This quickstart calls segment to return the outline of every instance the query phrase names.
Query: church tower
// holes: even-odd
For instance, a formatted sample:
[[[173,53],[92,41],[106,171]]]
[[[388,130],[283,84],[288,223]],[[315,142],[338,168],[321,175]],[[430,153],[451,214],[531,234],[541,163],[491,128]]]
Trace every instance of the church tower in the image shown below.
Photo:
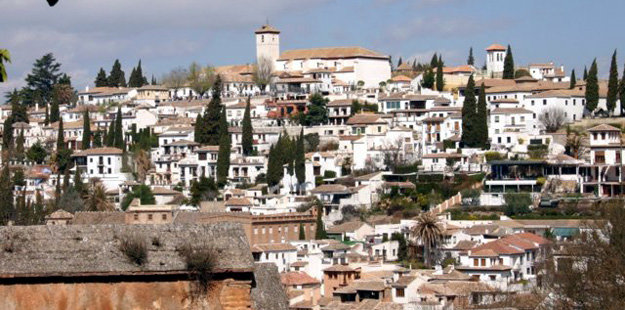
[[[487,70],[487,77],[493,77],[498,78],[502,76],[504,68],[504,61],[506,54],[506,49],[503,45],[497,44],[493,44],[486,49],[487,53],[487,58],[486,62]]]
[[[256,41],[256,46],[257,62],[262,58],[267,58],[271,60],[273,65],[280,56],[280,44],[279,37],[280,31],[273,27],[268,24],[262,25],[262,27],[255,31]]]

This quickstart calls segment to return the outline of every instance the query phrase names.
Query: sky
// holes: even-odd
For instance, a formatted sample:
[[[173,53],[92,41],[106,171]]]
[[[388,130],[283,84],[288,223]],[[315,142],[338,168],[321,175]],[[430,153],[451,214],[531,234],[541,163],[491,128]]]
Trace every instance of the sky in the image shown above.
[[[492,43],[511,44],[516,65],[552,61],[565,66],[567,72],[574,68],[579,78],[585,66],[597,58],[600,77],[606,77],[612,52],[618,48],[619,74],[622,74],[625,60],[624,20],[625,0],[527,0],[521,1],[497,0],[191,0],[62,0],[54,7],[50,8],[45,0],[0,0],[0,48],[9,49],[13,63],[6,65],[10,81],[0,84],[0,93],[21,87],[35,60],[50,51],[62,65],[61,70],[71,75],[73,84],[79,91],[92,85],[100,66],[109,72],[115,59],[120,59],[127,79],[140,58],[144,74],[150,79],[153,74],[157,79],[173,68],[196,62],[212,66],[251,63],[255,58],[254,30],[267,21],[281,31],[281,50],[334,46],[362,46],[392,56],[395,62],[400,58],[428,62],[434,52],[441,53],[446,65],[460,65],[466,62],[469,48],[473,47],[477,66],[484,63],[486,47]]]

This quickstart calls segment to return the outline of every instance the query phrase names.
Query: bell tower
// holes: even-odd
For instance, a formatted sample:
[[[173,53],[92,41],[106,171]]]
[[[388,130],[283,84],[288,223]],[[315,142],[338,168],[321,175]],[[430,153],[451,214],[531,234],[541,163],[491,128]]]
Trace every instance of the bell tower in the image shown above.
[[[280,56],[280,39],[279,37],[280,31],[273,27],[267,23],[255,31],[256,45],[257,63],[263,58],[271,59],[273,65]]]

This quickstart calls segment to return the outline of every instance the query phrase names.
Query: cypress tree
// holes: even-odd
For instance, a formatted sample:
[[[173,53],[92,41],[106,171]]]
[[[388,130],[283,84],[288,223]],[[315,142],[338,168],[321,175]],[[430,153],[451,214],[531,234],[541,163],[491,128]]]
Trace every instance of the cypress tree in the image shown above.
[[[59,120],[60,116],[59,107],[59,103],[58,101],[53,99],[52,101],[49,118],[49,122],[52,123],[56,122]]]
[[[8,159],[11,155],[13,148],[13,130],[12,125],[13,125],[11,117],[7,117],[4,122],[3,125],[2,145],[3,155],[2,159]]]
[[[585,66],[583,74],[583,80],[586,81],[588,76],[588,72],[586,66]]]
[[[475,59],[474,61],[473,50],[471,46],[470,48],[469,55],[467,61],[467,65],[472,65],[470,66],[474,65],[474,63]]]
[[[202,131],[203,133],[202,126],[204,125],[201,113],[198,113],[194,127],[194,141],[198,143],[203,143],[203,142]]]
[[[57,141],[56,145],[57,149],[57,153],[65,148],[64,134],[63,121],[62,119],[59,119],[57,137]]]
[[[99,130],[95,133],[92,144],[94,148],[97,148],[102,147],[102,134],[100,130]]]
[[[82,142],[81,149],[84,150],[89,149],[91,146],[91,135],[90,118],[88,109],[85,105],[85,111],[83,115],[83,129]]]
[[[157,82],[155,77],[154,76],[153,74],[151,80],[151,85],[157,85]]]
[[[128,82],[128,86],[131,87],[141,87],[139,86],[135,86],[139,84],[137,80],[136,72],[136,68],[133,68],[129,77]]]
[[[231,141],[228,131],[228,124],[226,118],[226,110],[225,106],[222,110],[222,114],[220,118],[219,125],[219,132],[220,136],[219,143],[219,149],[217,161],[217,183],[222,187],[226,185],[230,163]]]
[[[305,153],[304,138],[303,127],[300,132],[299,138],[297,140],[295,160],[295,174],[300,187],[305,181]],[[301,193],[301,187],[300,189],[300,195]]]
[[[503,79],[514,79],[515,70],[513,57],[511,47],[509,44],[507,50],[504,60],[504,64]]]
[[[115,130],[115,119],[114,119],[112,120],[111,120],[108,131],[106,134],[106,143],[105,143],[107,147],[114,147],[115,143],[115,135],[116,137]]]
[[[103,68],[100,68],[100,71],[99,71],[95,80],[94,83],[96,87],[104,87],[108,86],[108,79],[106,75],[106,73]]]
[[[317,208],[316,230],[315,235],[315,239],[318,240],[327,239],[327,234],[324,225],[322,217],[323,211],[323,206],[319,201]]]
[[[50,122],[49,115],[49,109],[47,104],[45,110],[45,114],[44,125],[47,126],[48,126]]]
[[[576,81],[575,70],[573,69],[571,73],[570,79],[570,84],[569,88],[572,89],[576,86]]]
[[[0,176],[0,189],[3,193],[3,195],[0,195],[0,225],[7,225],[10,221],[14,220],[15,211],[14,207],[13,190],[13,186],[11,181],[9,168],[7,164],[5,164],[2,169]]]
[[[16,140],[15,155],[16,159],[21,160],[23,160],[25,156],[24,157],[25,152],[24,147],[24,142],[25,142],[23,130],[21,130]]]
[[[585,97],[586,101],[586,107],[589,112],[593,113],[597,107],[599,99],[598,74],[597,64],[595,59],[592,64],[587,76],[586,83]]]
[[[476,115],[475,86],[473,75],[471,75],[468,81],[467,85],[465,89],[465,97],[464,102],[462,108],[462,133],[461,140],[465,147],[474,147],[476,143],[475,130],[475,125],[474,123]]]
[[[397,67],[401,66],[403,63],[402,58],[400,55],[398,62]]]
[[[422,87],[430,89],[432,89],[434,88],[435,80],[435,73],[434,73],[432,68],[428,68],[424,74],[423,73]]]
[[[478,141],[477,146],[481,147],[482,149],[486,149],[488,142],[488,128],[487,119],[488,117],[487,112],[485,91],[485,87],[483,83],[482,83],[480,88],[480,92],[478,97],[477,110],[475,132],[475,139]]]
[[[74,185],[74,190],[81,196],[82,196],[86,193],[86,189],[82,180],[82,178],[80,170],[76,167],[73,181]]]
[[[243,155],[247,156],[252,155],[253,151],[253,131],[250,112],[250,98],[248,98],[243,118],[242,123],[242,147]]]
[[[621,111],[621,115],[625,114],[625,66],[624,68],[623,75],[621,81],[620,79],[619,88],[619,96]]]
[[[439,60],[436,73],[436,87],[437,91],[443,91],[444,87],[443,67],[443,64],[442,59],[439,59]]]
[[[430,68],[437,68],[438,66],[438,59],[439,59],[436,53],[434,53],[430,62]]]
[[[302,223],[300,223],[299,226],[299,238],[297,239],[302,240],[306,240],[305,231],[305,229]]]
[[[276,149],[273,144],[272,146],[271,144],[268,156],[268,161],[266,178],[268,183],[269,187],[273,187],[279,183],[279,177],[277,177],[277,175],[276,171],[279,164],[277,161],[276,150]]]
[[[616,56],[616,49],[612,55],[612,59],[609,74],[608,87],[606,105],[609,114],[612,115],[616,106],[616,103],[618,99],[618,91],[619,93],[618,86],[619,82],[618,77],[618,72]]]
[[[124,135],[122,124],[122,117],[121,108],[118,108],[117,114],[115,120],[115,132],[113,146],[120,149],[125,150],[125,146]]]
[[[218,145],[220,137],[219,132],[220,121],[222,109],[221,98],[221,77],[218,75],[214,84],[212,94],[212,98],[204,112],[202,119],[203,121],[201,139],[201,143],[211,145]]]

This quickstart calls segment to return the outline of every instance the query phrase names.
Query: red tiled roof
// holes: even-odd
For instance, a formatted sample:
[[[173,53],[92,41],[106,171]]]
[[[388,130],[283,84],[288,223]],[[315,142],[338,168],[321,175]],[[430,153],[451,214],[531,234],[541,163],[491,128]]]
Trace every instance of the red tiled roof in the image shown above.
[[[282,273],[280,276],[282,284],[289,286],[301,285],[320,284],[320,282],[316,279],[304,272],[298,271],[300,272],[292,272]]]

